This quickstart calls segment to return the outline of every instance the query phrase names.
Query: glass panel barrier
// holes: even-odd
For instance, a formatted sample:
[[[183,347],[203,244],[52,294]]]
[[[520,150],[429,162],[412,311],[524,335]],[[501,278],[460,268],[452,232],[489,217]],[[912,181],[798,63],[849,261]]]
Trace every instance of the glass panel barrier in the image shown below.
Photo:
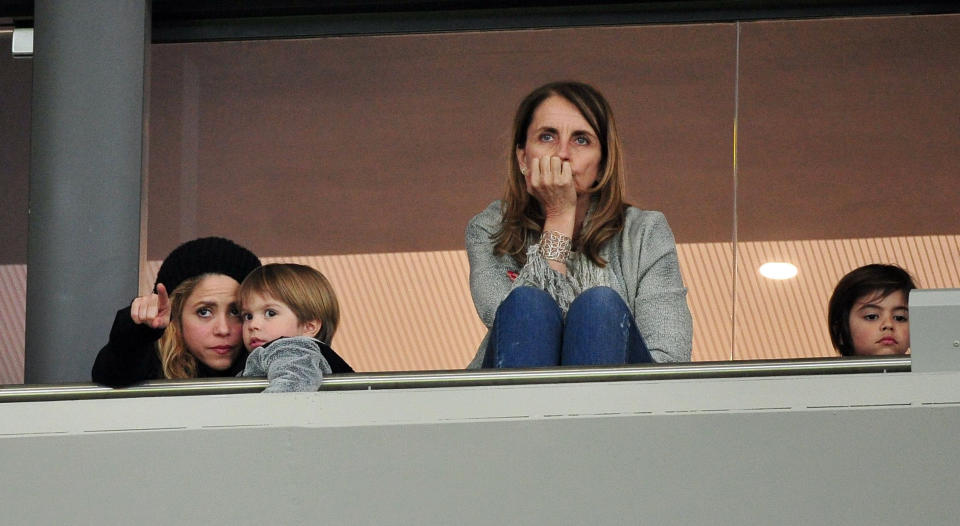
[[[960,76],[960,15],[769,21],[742,23],[740,72],[737,278],[735,343],[736,359],[835,356],[827,330],[827,304],[836,283],[848,272],[867,263],[895,263],[910,271],[922,289],[960,287],[960,219],[956,204],[956,161],[960,146],[956,115],[960,110],[957,81]],[[800,269],[796,278],[779,281],[760,277],[758,267],[768,261],[790,262]]]

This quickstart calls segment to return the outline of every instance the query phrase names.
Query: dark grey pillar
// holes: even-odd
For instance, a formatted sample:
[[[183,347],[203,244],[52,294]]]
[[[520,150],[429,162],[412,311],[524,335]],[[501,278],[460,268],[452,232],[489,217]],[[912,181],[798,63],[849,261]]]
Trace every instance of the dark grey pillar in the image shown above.
[[[91,367],[97,351],[105,343],[115,311],[137,295],[142,167],[145,163],[146,68],[149,49],[149,0],[36,0],[35,5],[31,164],[29,214],[25,371],[25,383],[51,383],[89,381]]]

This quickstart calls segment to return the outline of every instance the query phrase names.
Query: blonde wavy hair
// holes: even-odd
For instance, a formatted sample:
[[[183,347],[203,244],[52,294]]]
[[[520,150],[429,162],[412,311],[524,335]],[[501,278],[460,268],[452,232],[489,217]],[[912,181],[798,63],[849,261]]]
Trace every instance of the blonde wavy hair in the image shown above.
[[[204,274],[186,279],[170,294],[171,308],[170,321],[161,337],[157,342],[157,350],[161,363],[164,377],[170,379],[176,379],[197,378],[198,360],[186,347],[181,328],[183,310],[186,300],[202,280],[210,274]]]
[[[287,305],[296,316],[300,324],[316,320],[321,321],[321,327],[315,337],[329,345],[336,331],[340,317],[339,304],[333,288],[328,279],[314,268],[304,265],[289,263],[275,263],[262,266],[250,272],[240,285],[238,296],[241,308],[248,303],[252,294],[259,294],[270,297]]]
[[[538,201],[527,192],[525,178],[520,169],[515,150],[525,148],[528,129],[538,106],[552,96],[562,97],[574,105],[588,122],[600,141],[602,154],[597,181],[589,191],[593,196],[595,207],[588,221],[574,240],[574,247],[600,267],[605,267],[606,261],[598,254],[603,245],[624,228],[626,204],[624,198],[625,187],[621,144],[611,107],[601,93],[591,86],[580,82],[564,81],[549,83],[536,89],[524,98],[517,110],[513,126],[513,142],[509,156],[509,166],[503,202],[503,216],[500,230],[492,236],[497,254],[509,254],[521,265],[526,263],[526,244],[541,233],[545,218]]]

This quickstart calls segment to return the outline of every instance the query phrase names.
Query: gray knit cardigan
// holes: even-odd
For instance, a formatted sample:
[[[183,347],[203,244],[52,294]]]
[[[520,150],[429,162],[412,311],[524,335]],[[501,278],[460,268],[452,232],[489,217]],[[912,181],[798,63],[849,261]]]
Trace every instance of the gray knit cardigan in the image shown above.
[[[331,367],[322,352],[321,347],[327,345],[319,340],[304,336],[280,338],[252,351],[247,359],[242,376],[267,377],[271,384],[262,392],[268,393],[287,392],[316,392],[322,381],[323,375],[332,373]]]
[[[521,267],[511,256],[494,254],[494,242],[491,237],[499,230],[502,217],[502,201],[495,201],[470,221],[466,230],[466,247],[470,268],[470,289],[477,312],[488,329],[492,326],[497,308],[514,287],[531,286],[544,290],[554,298],[565,314],[572,301],[583,291],[593,286],[609,286],[618,293],[630,309],[653,359],[657,362],[681,362],[690,360],[692,345],[692,321],[686,300],[686,293],[679,267],[674,237],[663,214],[656,211],[646,211],[631,207],[627,207],[624,229],[602,247],[599,255],[609,263],[602,269],[581,254],[575,252],[568,263],[566,276],[554,271],[537,252],[537,239],[528,240],[527,263]],[[489,336],[488,332],[468,368],[478,368],[482,364]]]

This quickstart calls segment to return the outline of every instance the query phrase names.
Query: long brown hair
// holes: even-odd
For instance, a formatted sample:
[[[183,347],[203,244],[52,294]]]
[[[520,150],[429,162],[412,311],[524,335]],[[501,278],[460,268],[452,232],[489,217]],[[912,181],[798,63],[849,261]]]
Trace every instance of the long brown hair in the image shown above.
[[[564,81],[545,84],[527,95],[518,107],[513,126],[513,141],[503,202],[503,216],[500,229],[494,236],[496,254],[509,254],[521,265],[526,262],[526,248],[528,240],[541,232],[545,217],[538,202],[527,192],[525,178],[520,169],[515,150],[526,146],[527,132],[536,109],[550,96],[560,96],[574,105],[590,125],[600,141],[602,155],[597,182],[588,192],[594,194],[595,209],[574,242],[576,248],[597,265],[603,267],[607,262],[598,254],[604,244],[623,229],[625,220],[624,181],[621,143],[610,106],[601,93],[591,86],[580,82]]]
[[[184,305],[186,300],[198,285],[209,273],[184,279],[170,295],[171,306],[170,321],[157,343],[157,351],[161,362],[164,378],[176,379],[197,378],[198,360],[192,353],[187,350],[182,334],[181,324]]]

